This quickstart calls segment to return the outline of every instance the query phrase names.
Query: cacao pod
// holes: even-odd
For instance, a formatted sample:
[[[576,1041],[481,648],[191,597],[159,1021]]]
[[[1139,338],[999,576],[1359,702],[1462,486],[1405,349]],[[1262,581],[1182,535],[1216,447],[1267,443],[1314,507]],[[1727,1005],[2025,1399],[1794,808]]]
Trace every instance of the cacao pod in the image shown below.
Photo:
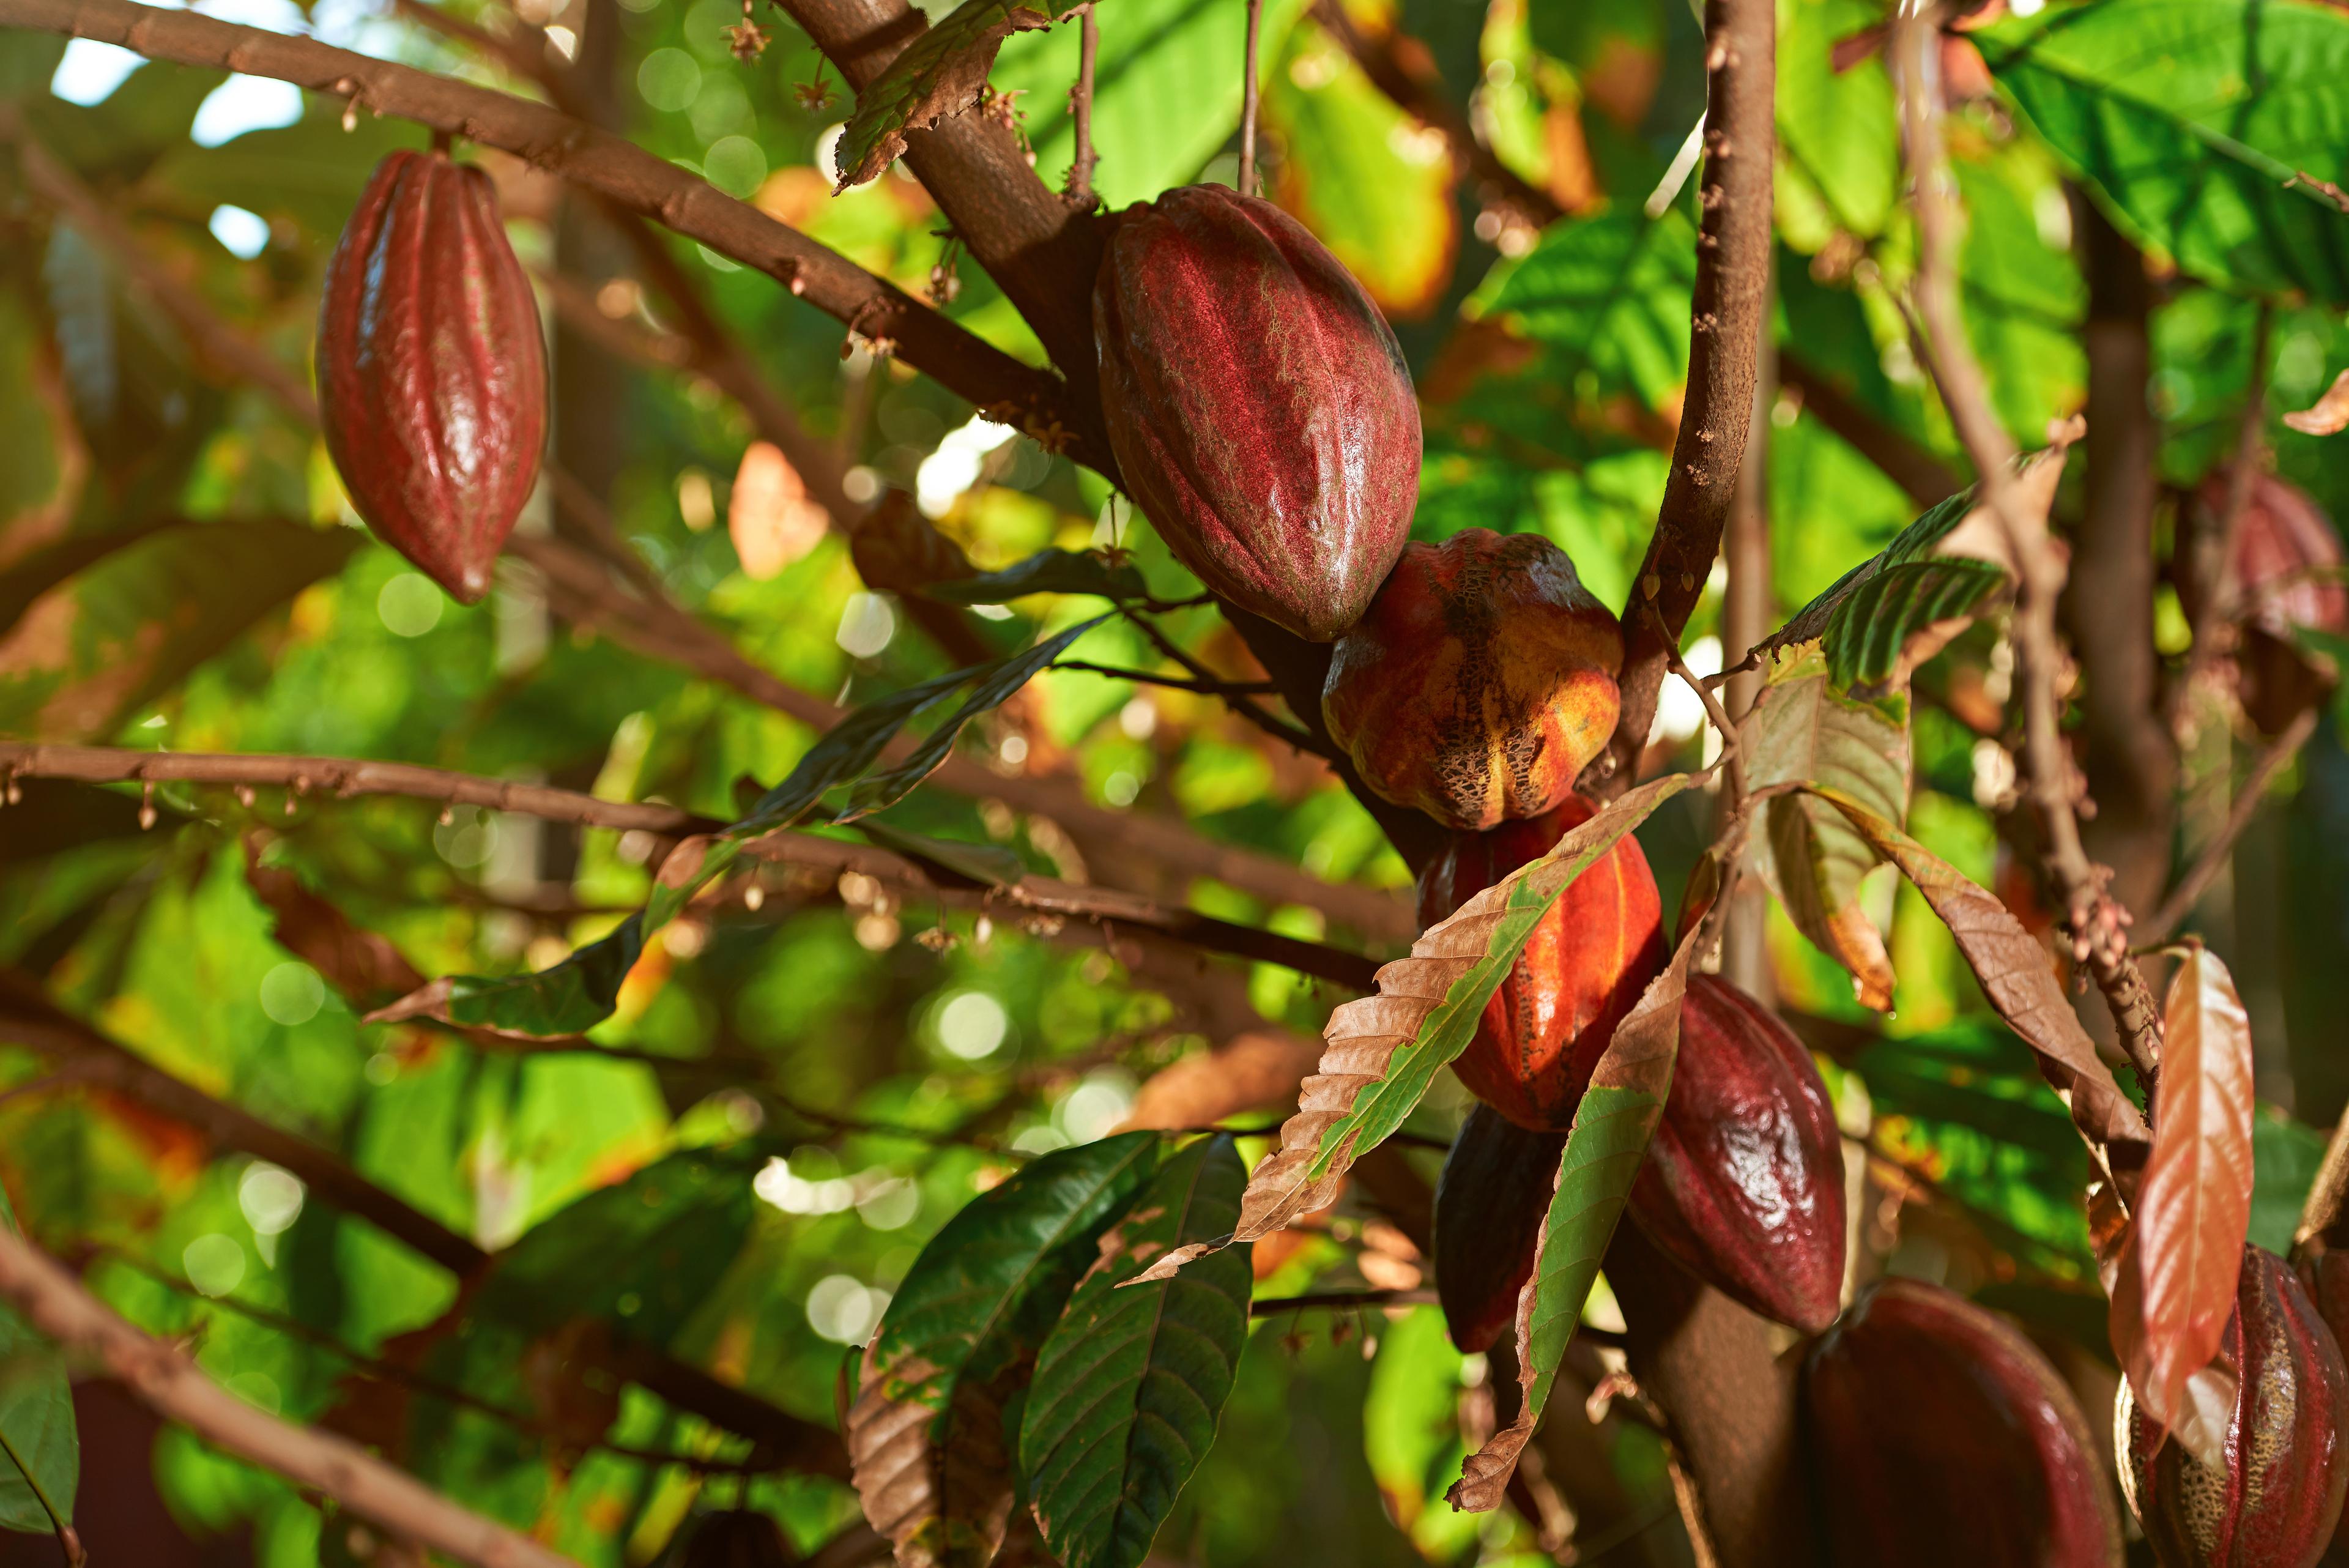
[[[2324,1554],[2341,1516],[2349,1463],[2344,1446],[2344,1418],[2349,1418],[2349,1373],[2334,1336],[2302,1283],[2276,1254],[2247,1245],[2233,1314],[2224,1334],[2218,1364],[2237,1377],[2236,1401],[2228,1424],[2223,1471],[2205,1465],[2141,1413],[2125,1379],[2116,1403],[2116,1446],[2124,1493],[2164,1568],[2310,1568]]]
[[[546,425],[546,368],[538,315],[529,283],[505,238],[491,179],[478,168],[455,166],[442,152],[394,151],[378,166],[349,220],[328,266],[318,327],[315,366],[326,444],[357,513],[374,532],[462,603],[479,600],[490,587],[492,566],[536,481]]]
[[[1999,1317],[1942,1287],[1891,1277],[1872,1284],[1808,1354],[1803,1379],[1802,1423],[1821,1531],[1834,1568],[2117,1568],[2124,1557],[2121,1523],[2083,1413],[2059,1373],[2021,1332]]]
[[[1463,1083],[1502,1115],[1529,1129],[1567,1129],[1593,1068],[1618,1025],[1668,960],[1658,888],[1637,840],[1628,834],[1570,884],[1536,926],[1517,961],[1485,1009],[1475,1037],[1453,1064]],[[1565,833],[1593,816],[1598,809],[1583,796],[1569,794],[1551,811],[1480,834],[1458,834],[1419,879],[1419,915],[1423,926],[1434,924],[1485,888],[1549,850]]]
[[[1273,203],[1215,185],[1177,189],[1124,213],[1105,253],[1093,299],[1104,416],[1125,484],[1176,556],[1221,597],[1311,641],[1328,642],[1359,618],[1403,547],[1414,505],[1422,455],[1419,408],[1396,337],[1363,290],[1317,239]]]
[[[1514,1320],[1519,1292],[1532,1272],[1537,1240],[1552,1197],[1565,1134],[1534,1131],[1516,1126],[1489,1106],[1473,1106],[1448,1153],[1437,1184],[1433,1215],[1433,1250],[1437,1290],[1452,1339],[1463,1353],[1483,1353],[1501,1336]]]
[[[1486,829],[1504,820],[1538,815],[1563,801],[1584,766],[1606,745],[1617,721],[1622,641],[1617,619],[1581,585],[1568,556],[1542,535],[1471,528],[1435,545],[1410,544],[1361,622],[1337,641],[1324,688],[1323,716],[1331,737],[1349,753],[1366,784],[1388,800],[1419,808],[1455,829]]]
[[[1826,1328],[1838,1314],[1846,1251],[1844,1168],[1840,1137],[1827,1093],[1810,1054],[1782,1022],[1745,993],[1714,975],[1697,975],[1690,980],[1682,1012],[1679,1051],[1669,1097],[1630,1199],[1629,1211],[1656,1245],[1698,1276],[1759,1314],[1812,1333]]]

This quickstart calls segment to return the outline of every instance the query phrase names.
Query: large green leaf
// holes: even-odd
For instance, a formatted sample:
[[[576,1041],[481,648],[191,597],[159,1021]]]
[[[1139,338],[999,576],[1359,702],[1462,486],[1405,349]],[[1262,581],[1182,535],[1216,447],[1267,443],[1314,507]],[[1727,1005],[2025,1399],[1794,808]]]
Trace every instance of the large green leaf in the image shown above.
[[[896,1545],[899,1562],[936,1564],[939,1568],[984,1568],[1000,1546],[1016,1494],[1007,1413],[1081,1277],[1099,1256],[1096,1240],[1130,1203],[1156,1164],[1156,1134],[1132,1133],[1048,1155],[963,1208],[925,1247],[895,1296],[864,1359],[860,1390],[844,1425],[854,1475],[869,1521]]]
[[[378,1023],[421,1016],[533,1037],[581,1033],[610,1016],[627,974],[648,940],[688,905],[695,894],[733,867],[750,839],[809,820],[846,823],[893,805],[944,762],[968,722],[999,706],[1107,616],[1069,628],[1008,659],[937,677],[861,707],[836,724],[745,817],[713,837],[688,839],[665,862],[645,909],[626,918],[609,935],[535,972],[502,977],[446,976],[368,1016]],[[873,773],[885,749],[913,720],[961,691],[964,702],[895,764]],[[825,808],[823,797],[842,786],[851,792],[843,804]]]
[[[2291,182],[2298,172],[2336,182],[2349,172],[2349,17],[2330,7],[2285,0],[2105,0],[2005,22],[1973,36],[2022,113],[2064,162],[2093,185],[2125,228],[2193,275],[2222,286],[2271,296],[2297,292],[2338,305],[2349,302],[2349,218],[2315,191]]]
[[[1101,1241],[1099,1256],[1040,1351],[1020,1432],[1019,1465],[1045,1542],[1068,1568],[1133,1568],[1145,1558],[1159,1527],[1210,1444],[1246,1339],[1252,1277],[1247,1249],[1233,1248],[1175,1277],[1127,1290],[1117,1287],[1173,1246],[1231,1232],[1247,1173],[1228,1136],[1198,1140],[1162,1167],[1126,1215]]]
[[[1784,9],[1785,22],[1778,53],[1777,118],[1782,158],[1787,170],[1820,202],[1835,229],[1869,238],[1882,234],[1898,206],[1901,176],[1897,108],[1891,82],[1878,54],[1839,71],[1832,59],[1837,43],[1883,22],[1882,9],[1860,0],[1795,0]]]
[[[0,1305],[0,1529],[47,1535],[59,1524],[71,1524],[79,1472],[79,1438],[63,1356],[54,1344],[27,1325],[13,1308]],[[13,1232],[20,1231],[5,1192],[0,1192],[0,1220]]]
[[[1909,788],[1908,699],[1905,691],[1873,701],[1852,696],[1831,682],[1826,660],[1814,644],[1772,657],[1762,692],[1738,732],[1750,787],[1817,783],[1841,790],[1896,826],[1906,821]],[[1891,1007],[1894,975],[1880,935],[1859,906],[1859,881],[1880,859],[1838,811],[1806,794],[1789,794],[1768,800],[1756,863],[1799,930],[1850,971],[1862,1003],[1881,1012]]]
[[[170,689],[306,587],[339,570],[364,541],[357,530],[259,520],[180,524],[115,552],[37,598],[0,643],[0,730],[42,739],[85,740],[106,736],[139,708]]]

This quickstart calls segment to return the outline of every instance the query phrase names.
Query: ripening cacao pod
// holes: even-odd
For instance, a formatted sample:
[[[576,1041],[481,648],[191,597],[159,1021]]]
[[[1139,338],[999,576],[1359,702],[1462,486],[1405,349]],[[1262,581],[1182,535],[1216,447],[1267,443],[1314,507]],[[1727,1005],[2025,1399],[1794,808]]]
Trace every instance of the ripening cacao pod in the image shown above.
[[[1179,188],[1124,213],[1105,254],[1092,303],[1109,438],[1128,488],[1174,555],[1221,597],[1309,640],[1328,642],[1360,618],[1403,546],[1415,502],[1422,452],[1419,406],[1397,340],[1367,294],[1317,239],[1273,203],[1217,186]]]
[[[1410,544],[1361,622],[1336,642],[1323,692],[1323,716],[1331,737],[1349,753],[1366,784],[1388,800],[1420,808],[1454,829],[1479,829],[1546,812],[1566,797],[1584,766],[1605,746],[1618,720],[1622,639],[1616,618],[1580,584],[1570,558],[1544,536],[1470,528],[1435,545]]]
[[[1464,1354],[1487,1350],[1513,1322],[1520,1290],[1532,1272],[1538,1236],[1553,1194],[1566,1134],[1529,1130],[1513,1124],[1487,1104],[1473,1106],[1448,1153],[1438,1181],[1433,1210],[1433,1250],[1437,1290],[1452,1339]]]
[[[2223,1470],[2205,1465],[2139,1411],[2126,1379],[2116,1398],[2116,1439],[2123,1491],[2163,1568],[2309,1568],[2322,1558],[2339,1523],[2349,1471],[2343,1428],[2349,1417],[2349,1367],[2315,1303],[2282,1258],[2247,1245],[2233,1314],[2226,1329],[2217,1365],[2235,1372],[2238,1392],[2225,1438]]]
[[[1889,1277],[1871,1285],[1808,1354],[1803,1379],[1802,1423],[1820,1529],[1833,1568],[2096,1568],[2124,1560],[2121,1524],[2085,1419],[2064,1378],[2022,1333],[1997,1316],[1939,1285]]]
[[[1568,1128],[1595,1064],[1621,1021],[1668,960],[1658,888],[1637,839],[1628,834],[1574,880],[1536,926],[1518,961],[1487,1004],[1474,1040],[1452,1064],[1464,1084],[1499,1113],[1527,1129],[1561,1131]],[[1458,834],[1419,878],[1419,917],[1423,928],[1446,917],[1477,892],[1548,851],[1566,832],[1594,816],[1597,807],[1584,797],[1570,794],[1550,811],[1480,834]]]
[[[747,1508],[708,1512],[688,1525],[683,1551],[677,1561],[677,1568],[790,1568],[796,1560],[775,1521],[764,1512]]]
[[[1809,1054],[1784,1023],[1750,996],[1716,976],[1696,975],[1688,983],[1671,1093],[1629,1201],[1629,1212],[1656,1244],[1692,1272],[1757,1314],[1809,1332],[1823,1330],[1838,1315],[1846,1249],[1844,1169],[1840,1136],[1824,1083]]]
[[[538,315],[530,286],[503,234],[492,182],[480,168],[455,166],[443,153],[401,151],[382,161],[349,220],[328,267],[318,327],[316,363],[323,434],[355,507],[372,530],[461,602],[475,602],[488,590],[494,561],[536,481],[546,423],[546,368]]]

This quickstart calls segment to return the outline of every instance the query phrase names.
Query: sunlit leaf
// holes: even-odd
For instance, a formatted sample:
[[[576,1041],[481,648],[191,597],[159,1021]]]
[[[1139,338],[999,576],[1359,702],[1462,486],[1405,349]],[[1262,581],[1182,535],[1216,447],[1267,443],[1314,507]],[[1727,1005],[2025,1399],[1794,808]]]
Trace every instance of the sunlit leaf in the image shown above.
[[[1162,1166],[1124,1218],[1101,1238],[1099,1255],[1040,1351],[1020,1429],[1019,1465],[1045,1542],[1068,1568],[1133,1568],[1145,1557],[1160,1525],[1209,1446],[1246,1338],[1252,1276],[1247,1250],[1235,1248],[1171,1279],[1126,1291],[1116,1288],[1169,1247],[1229,1233],[1236,1222],[1246,1171],[1228,1136],[1198,1140]]]
[[[868,1521],[895,1543],[899,1563],[984,1568],[1001,1544],[1016,1492],[1004,1414],[1085,1272],[1098,1260],[1097,1239],[1128,1205],[1156,1165],[1156,1134],[1133,1133],[1043,1156],[1014,1177],[972,1200],[928,1242],[896,1292],[863,1362],[860,1389],[844,1424],[855,1482]]]
[[[2309,409],[2283,413],[2282,421],[2295,431],[2313,436],[2332,435],[2349,426],[2349,370],[2343,370]]]
[[[14,1308],[0,1305],[0,1529],[47,1535],[59,1523],[71,1524],[80,1467],[79,1438],[64,1358],[55,1344],[26,1324]],[[13,1231],[20,1230],[5,1193],[0,1193],[0,1222]]]

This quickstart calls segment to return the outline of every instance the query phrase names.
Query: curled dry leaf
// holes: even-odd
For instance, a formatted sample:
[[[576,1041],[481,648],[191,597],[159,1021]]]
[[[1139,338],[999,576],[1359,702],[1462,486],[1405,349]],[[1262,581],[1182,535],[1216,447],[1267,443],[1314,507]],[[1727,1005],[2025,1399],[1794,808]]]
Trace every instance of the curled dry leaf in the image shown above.
[[[2302,433],[2315,436],[2331,435],[2349,427],[2349,369],[2344,369],[2310,409],[2283,414],[2282,421],[2288,427]]]
[[[2253,1192],[2253,1061],[2248,1017],[2222,961],[2198,946],[2179,967],[2166,1004],[2158,1116],[2112,1301],[2115,1345],[2145,1416],[2211,1464],[2223,1445],[2232,1391],[2196,1376],[2211,1369],[2234,1306]]]
[[[1234,1115],[1289,1101],[1319,1061],[1321,1046],[1317,1039],[1280,1030],[1268,1029],[1241,1033],[1212,1051],[1188,1055],[1160,1070],[1142,1085],[1123,1129],[1206,1127]]]
[[[1486,1003],[1510,970],[1541,916],[1578,875],[1690,780],[1675,774],[1638,787],[1560,838],[1549,854],[1510,873],[1423,934],[1408,957],[1381,967],[1376,994],[1344,1003],[1330,1015],[1319,1072],[1301,1085],[1299,1111],[1282,1126],[1282,1145],[1252,1173],[1234,1236],[1174,1249],[1136,1280],[1169,1277],[1184,1264],[1232,1242],[1254,1241],[1330,1202],[1350,1163],[1400,1127],[1441,1068],[1465,1048]]]

